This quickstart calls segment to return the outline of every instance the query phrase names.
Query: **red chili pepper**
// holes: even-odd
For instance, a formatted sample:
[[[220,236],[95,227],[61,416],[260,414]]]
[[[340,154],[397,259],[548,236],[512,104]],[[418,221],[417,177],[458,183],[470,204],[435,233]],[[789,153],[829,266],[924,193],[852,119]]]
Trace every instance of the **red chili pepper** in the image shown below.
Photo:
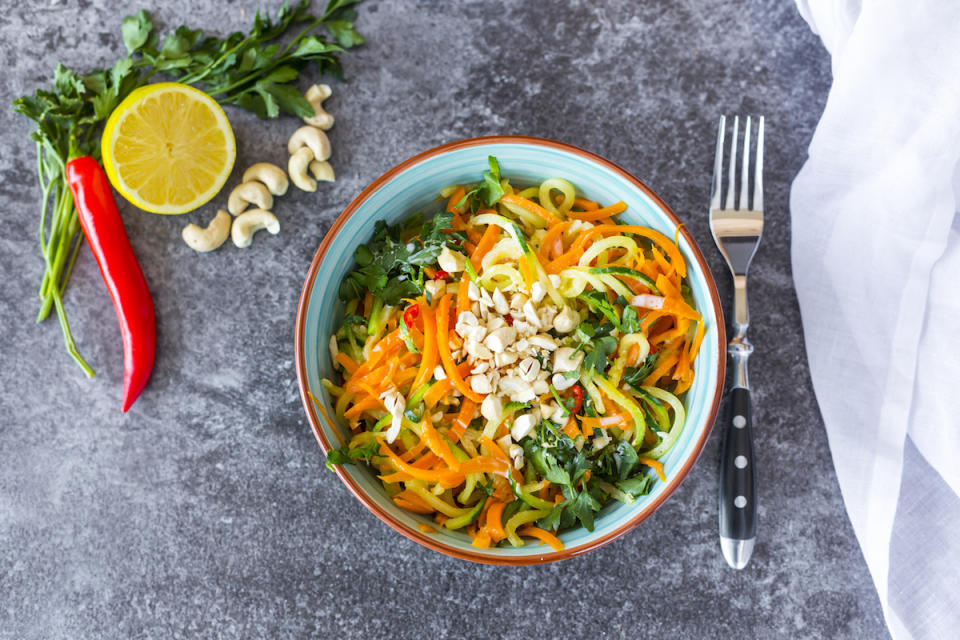
[[[408,328],[412,328],[414,323],[419,315],[419,305],[415,304],[410,306],[404,311],[403,318],[404,322]]]
[[[514,318],[511,314],[507,313],[503,317],[506,322],[509,326],[512,326],[514,322]]]
[[[449,273],[443,270],[438,270],[433,277],[433,280],[437,281],[441,280],[445,281],[449,279]]]
[[[571,390],[575,403],[573,408],[571,410],[571,414],[577,414],[583,406],[584,393],[582,388],[579,384],[572,386]]]
[[[124,352],[124,378],[121,411],[126,412],[138,397],[149,379],[154,363],[156,347],[156,326],[154,305],[141,269],[128,238],[107,177],[97,161],[88,155],[70,159],[66,166],[67,181],[73,196],[80,222],[112,299],[120,327]]]

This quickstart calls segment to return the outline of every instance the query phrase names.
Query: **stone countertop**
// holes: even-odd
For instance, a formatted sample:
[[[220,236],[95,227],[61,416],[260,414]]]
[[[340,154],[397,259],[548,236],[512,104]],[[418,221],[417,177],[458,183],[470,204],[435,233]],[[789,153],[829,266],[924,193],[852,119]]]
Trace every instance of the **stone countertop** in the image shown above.
[[[86,380],[65,352],[56,319],[34,325],[41,263],[37,247],[38,199],[28,122],[6,110],[3,116],[0,199],[3,203],[0,376],[0,624],[1,638],[456,637],[887,638],[877,598],[843,506],[806,364],[790,263],[788,195],[830,87],[829,58],[789,1],[674,1],[409,2],[368,0],[357,8],[366,46],[343,56],[348,84],[336,84],[327,106],[337,119],[331,134],[338,181],[311,195],[294,190],[275,207],[284,230],[241,251],[228,244],[213,254],[195,255],[178,237],[183,223],[209,220],[215,204],[179,218],[143,214],[125,204],[125,223],[154,295],[158,319],[158,358],[151,382],[129,415],[119,413],[122,356],[114,314],[89,251],[82,251],[65,298],[77,344],[99,374]],[[299,402],[293,359],[294,317],[302,279],[319,242],[343,206],[380,173],[417,152],[458,138],[507,133],[550,137],[602,154],[645,180],[675,210],[701,244],[727,303],[732,285],[709,234],[706,211],[717,115],[726,111],[767,115],[766,233],[750,274],[760,532],[752,562],[742,573],[727,568],[718,549],[716,504],[719,428],[677,494],[637,530],[604,548],[559,564],[522,568],[480,566],[448,558],[405,540],[376,519],[326,469]],[[47,84],[57,60],[83,67],[110,64],[121,52],[120,13],[106,0],[23,2],[0,17],[6,71],[2,102]],[[184,0],[153,2],[156,21],[170,28],[184,21],[222,33],[247,26],[256,4]],[[284,143],[296,120],[264,122],[230,108],[238,143],[238,168],[260,159],[285,163]]]

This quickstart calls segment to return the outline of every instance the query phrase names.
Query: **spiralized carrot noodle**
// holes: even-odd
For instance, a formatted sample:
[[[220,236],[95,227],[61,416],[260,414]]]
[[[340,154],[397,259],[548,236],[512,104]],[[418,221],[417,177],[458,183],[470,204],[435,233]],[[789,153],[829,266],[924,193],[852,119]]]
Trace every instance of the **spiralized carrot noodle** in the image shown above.
[[[475,548],[544,544],[556,551],[563,549],[563,526],[584,526],[583,504],[594,511],[613,500],[630,503],[675,471],[661,461],[684,427],[683,396],[694,384],[699,350],[709,327],[687,292],[687,262],[678,245],[679,229],[667,234],[638,224],[614,223],[629,205],[614,198],[583,197],[568,179],[557,177],[529,186],[502,176],[494,158],[477,183],[448,186],[433,218],[377,229],[341,291],[346,313],[328,342],[336,379],[323,381],[336,409],[334,419],[349,436],[329,462],[367,464],[397,506],[418,516],[420,532],[446,536],[437,529],[468,534]]]

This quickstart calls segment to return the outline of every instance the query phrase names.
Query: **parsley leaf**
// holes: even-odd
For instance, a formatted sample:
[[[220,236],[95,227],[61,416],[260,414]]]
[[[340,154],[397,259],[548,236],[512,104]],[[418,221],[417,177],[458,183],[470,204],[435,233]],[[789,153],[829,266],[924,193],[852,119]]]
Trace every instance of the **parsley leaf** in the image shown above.
[[[480,199],[488,208],[494,206],[500,199],[505,194],[501,184],[501,176],[499,164],[495,156],[488,156],[488,161],[490,170],[482,172],[483,182],[479,185],[465,194],[461,200],[455,205],[457,209],[464,207],[467,203],[476,198]],[[472,205],[470,209],[475,209]]]
[[[623,333],[635,333],[639,331],[640,323],[638,315],[634,307],[628,305],[624,307],[620,322],[620,328]]]
[[[643,380],[645,380],[655,368],[658,354],[656,353],[651,353],[645,359],[643,363],[640,367],[628,367],[624,370],[623,381],[628,384],[637,389],[642,385]]]
[[[354,464],[358,459],[368,463],[372,457],[378,454],[380,446],[378,442],[374,441],[354,448],[344,447],[336,449],[332,449],[327,455],[326,467],[332,471],[334,465]]]
[[[609,357],[614,354],[618,346],[618,340],[611,336],[605,336],[592,342],[592,351],[585,356],[583,363],[583,367],[588,371],[592,369],[601,374],[604,372],[609,365]]]

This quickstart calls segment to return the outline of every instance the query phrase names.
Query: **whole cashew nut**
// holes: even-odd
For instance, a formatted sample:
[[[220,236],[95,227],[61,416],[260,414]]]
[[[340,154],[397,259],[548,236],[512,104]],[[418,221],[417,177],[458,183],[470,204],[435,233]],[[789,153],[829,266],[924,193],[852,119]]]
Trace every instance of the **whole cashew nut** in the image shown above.
[[[231,230],[232,242],[239,248],[244,248],[251,245],[255,232],[265,228],[269,233],[274,235],[280,232],[280,224],[272,212],[261,209],[253,209],[242,213],[235,218]]]
[[[317,161],[315,160],[309,163],[309,171],[317,181],[335,182],[335,175],[332,167],[328,161]]]
[[[259,181],[267,187],[271,194],[278,196],[284,195],[288,191],[289,182],[285,173],[281,168],[271,163],[261,162],[253,165],[246,170],[243,175],[243,182]]]
[[[292,183],[302,190],[310,192],[316,191],[317,185],[316,181],[307,174],[309,165],[314,161],[314,156],[312,151],[307,147],[302,147],[295,152],[290,158],[288,165],[288,170]]]
[[[184,227],[181,234],[183,239],[188,246],[198,252],[207,252],[216,249],[222,245],[230,234],[231,224],[231,217],[225,210],[218,210],[216,217],[212,220],[206,228],[202,228],[195,224],[190,224]]]
[[[262,183],[255,181],[250,181],[242,183],[233,189],[228,200],[228,209],[231,214],[238,215],[246,209],[249,204],[255,204],[258,208],[268,210],[272,208],[273,204],[273,198],[267,187]]]
[[[313,153],[314,159],[321,161],[326,160],[331,156],[331,146],[328,138],[323,131],[315,127],[307,125],[297,129],[288,141],[288,151],[291,155],[297,152],[297,150],[303,147],[308,147]]]
[[[302,119],[306,124],[314,126],[324,130],[330,129],[334,123],[334,117],[325,111],[322,104],[332,93],[331,89],[327,84],[315,85],[309,88],[305,94],[305,98],[309,101],[313,108],[315,115],[311,117],[306,117]]]

